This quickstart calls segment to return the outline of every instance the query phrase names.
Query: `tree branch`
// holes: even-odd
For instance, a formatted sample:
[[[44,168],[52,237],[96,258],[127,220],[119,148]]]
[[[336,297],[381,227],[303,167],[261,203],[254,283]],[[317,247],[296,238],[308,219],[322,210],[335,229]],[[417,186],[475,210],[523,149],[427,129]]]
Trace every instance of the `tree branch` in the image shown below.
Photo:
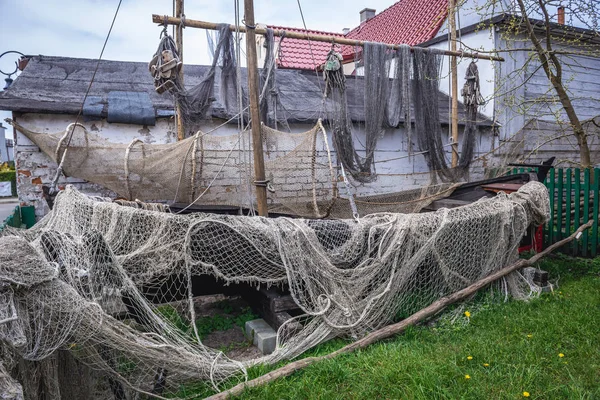
[[[522,268],[533,265],[546,255],[572,241],[578,239],[578,235],[592,226],[594,221],[590,220],[569,237],[555,243],[528,260],[522,259],[498,271],[451,295],[442,298],[400,322],[388,326],[373,332],[361,339],[325,356],[311,357],[295,361],[255,379],[237,385],[230,389],[207,398],[207,400],[222,400],[241,393],[244,389],[263,385],[279,378],[288,376],[297,371],[320,361],[331,359],[339,355],[352,352],[366,347],[371,344],[403,332],[406,328],[424,320],[436,314],[449,305],[466,298],[498,279]]]

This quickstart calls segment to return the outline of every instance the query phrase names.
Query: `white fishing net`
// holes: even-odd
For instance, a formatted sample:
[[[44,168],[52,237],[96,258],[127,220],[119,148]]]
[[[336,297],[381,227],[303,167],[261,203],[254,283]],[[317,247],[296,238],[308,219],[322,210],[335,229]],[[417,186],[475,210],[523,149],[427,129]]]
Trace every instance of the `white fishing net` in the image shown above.
[[[199,213],[183,215],[124,206],[87,197],[71,187],[60,193],[50,214],[29,231],[6,230],[0,238],[0,336],[4,349],[22,360],[37,361],[46,359],[58,351],[67,350],[79,361],[110,376],[112,393],[125,390],[150,393],[158,398],[175,397],[180,385],[200,380],[210,381],[217,389],[227,379],[244,379],[245,367],[258,363],[273,363],[296,356],[333,337],[359,338],[368,332],[405,317],[436,300],[465,287],[516,260],[519,243],[529,225],[545,223],[549,210],[547,189],[541,183],[530,182],[515,193],[482,200],[466,206],[420,214],[378,213],[356,220],[319,220],[216,215]],[[177,298],[189,301],[180,318],[195,322],[192,281],[198,276],[218,278],[226,282],[287,286],[303,314],[280,327],[276,352],[261,358],[239,363],[202,344],[193,322],[193,330],[185,332],[157,309],[157,305]],[[527,296],[534,288],[517,272],[505,279],[502,286],[514,296]],[[135,322],[120,321],[110,316],[113,303],[121,301],[134,310]]]

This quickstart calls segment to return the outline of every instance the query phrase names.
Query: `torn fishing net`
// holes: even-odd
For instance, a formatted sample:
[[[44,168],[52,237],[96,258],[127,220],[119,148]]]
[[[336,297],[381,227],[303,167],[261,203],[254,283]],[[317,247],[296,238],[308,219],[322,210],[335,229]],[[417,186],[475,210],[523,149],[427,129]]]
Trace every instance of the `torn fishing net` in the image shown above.
[[[135,208],[85,196],[69,186],[57,196],[54,210],[30,230],[5,229],[0,238],[0,307],[2,353],[29,362],[43,362],[66,350],[78,361],[107,375],[112,387],[162,398],[181,398],[179,387],[198,381],[211,382],[217,390],[234,380],[244,379],[246,367],[262,363],[271,364],[295,357],[332,337],[358,338],[395,320],[398,315],[410,315],[443,296],[453,293],[509,264],[518,257],[518,246],[529,226],[543,224],[549,217],[549,200],[545,185],[532,181],[513,194],[481,200],[466,206],[420,214],[378,213],[356,220],[319,220],[233,216],[200,213],[184,215]],[[211,276],[229,284],[272,285],[286,286],[303,314],[286,322],[278,331],[276,350],[270,355],[242,362],[230,359],[221,352],[203,345],[193,322],[191,331],[184,332],[157,308],[175,297],[184,301],[182,319],[195,321],[192,280],[199,276]],[[516,297],[526,297],[539,290],[517,271],[502,280],[500,286]],[[128,305],[136,320],[128,323],[111,317],[116,301]]]

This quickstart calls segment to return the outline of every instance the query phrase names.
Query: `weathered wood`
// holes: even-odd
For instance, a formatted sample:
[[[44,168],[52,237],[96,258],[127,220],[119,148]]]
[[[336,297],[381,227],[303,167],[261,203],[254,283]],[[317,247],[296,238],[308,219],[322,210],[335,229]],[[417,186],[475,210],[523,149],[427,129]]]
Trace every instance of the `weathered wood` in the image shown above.
[[[486,277],[459,291],[438,300],[407,318],[395,324],[390,325],[369,334],[361,339],[327,355],[316,357],[310,357],[293,362],[259,377],[237,385],[230,389],[206,398],[210,400],[225,399],[242,392],[246,388],[259,386],[273,381],[279,378],[288,376],[297,371],[320,361],[331,359],[339,355],[346,354],[365,347],[380,340],[385,339],[403,332],[408,327],[414,325],[440,312],[449,305],[469,297],[480,289],[516,270],[533,265],[551,252],[576,239],[584,231],[592,226],[594,220],[590,220],[570,236],[550,246],[546,249],[527,260],[522,259]]]
[[[274,35],[279,37],[283,36],[296,39],[331,43],[335,43],[343,45],[358,46],[364,46],[365,41],[349,39],[341,37],[329,36],[290,31],[286,31],[282,29],[274,29]],[[467,58],[474,58],[497,61],[505,61],[503,57],[486,55],[486,54],[444,51],[444,55],[450,55],[459,56]],[[215,23],[189,19],[185,18],[184,26],[203,29],[217,30],[217,24]],[[170,25],[177,25],[181,23],[181,19],[154,14],[152,14],[152,22],[163,25],[165,21]],[[245,33],[253,31],[257,34],[266,34],[266,29],[260,28],[252,29],[248,29],[244,26],[239,27],[240,32]],[[387,44],[389,48],[398,50],[399,46],[396,44]],[[246,14],[246,26],[254,26],[254,23],[249,23],[248,18]],[[235,31],[236,27],[230,24],[230,30]]]
[[[255,187],[257,206],[259,216],[268,216],[267,199],[262,134],[259,105],[259,85],[256,48],[255,29],[246,29],[246,47],[249,93],[251,119],[252,139]],[[255,23],[254,18],[254,8],[252,0],[245,0],[244,3],[245,22],[247,26],[254,27]]]
[[[184,87],[183,57],[183,24],[178,24],[176,30],[176,43],[180,61],[182,63],[178,78],[182,88]],[[177,134],[178,140],[183,140],[185,137],[185,129],[181,109],[179,102],[177,102],[176,107],[176,116]],[[184,0],[176,0],[175,17],[181,18],[184,13]]]
[[[273,288],[265,289],[261,288],[260,292],[264,295],[268,304],[270,309],[275,313],[297,309],[299,308],[298,304],[294,301],[293,297],[289,294],[282,294],[277,290]]]
[[[457,65],[457,56],[452,54],[450,60],[451,72],[451,121],[452,153],[451,166],[454,168],[458,166],[459,155],[458,152],[458,88]],[[456,26],[455,15],[457,5],[455,0],[449,0],[449,9],[448,18],[450,30],[450,45],[452,53],[456,53]]]

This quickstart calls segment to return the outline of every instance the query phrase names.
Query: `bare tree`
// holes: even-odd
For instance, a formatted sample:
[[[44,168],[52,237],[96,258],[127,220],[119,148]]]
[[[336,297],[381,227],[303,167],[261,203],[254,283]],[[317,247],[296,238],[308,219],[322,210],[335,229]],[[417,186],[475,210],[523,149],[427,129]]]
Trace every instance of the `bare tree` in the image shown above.
[[[491,17],[504,14],[499,35],[501,47],[489,52],[498,52],[507,58],[507,64],[512,63],[514,69],[497,76],[497,84],[493,97],[510,111],[504,113],[505,118],[524,116],[531,121],[541,119],[548,121],[549,116],[560,129],[554,136],[554,140],[568,140],[578,152],[579,164],[585,168],[591,167],[594,161],[590,151],[589,134],[597,129],[587,120],[600,114],[600,95],[591,92],[578,89],[584,80],[593,80],[592,70],[600,70],[600,2],[584,0],[471,0],[466,3],[477,3],[476,10],[483,21],[490,21]],[[547,144],[552,142],[553,138],[539,138]],[[538,94],[535,98],[530,90],[533,86]],[[490,25],[482,24],[480,29],[489,29]],[[585,112],[581,111],[581,105],[585,105]],[[600,77],[600,73],[596,71],[595,76]],[[574,159],[564,161],[575,163]],[[496,111],[502,111],[499,105]],[[591,115],[592,110],[596,110],[595,114]],[[546,78],[548,83],[543,83]]]
[[[563,72],[561,62],[553,49],[553,44],[551,32],[551,24],[548,6],[552,3],[551,1],[537,0],[539,11],[542,15],[545,22],[544,28],[545,46],[542,43],[534,29],[529,17],[529,10],[526,6],[524,0],[517,0],[518,5],[526,27],[527,32],[541,63],[543,70],[550,81],[566,113],[579,146],[580,156],[580,161],[583,168],[591,168],[590,150],[588,144],[586,133],[576,112],[570,97],[563,83]],[[581,16],[585,19],[594,17],[592,16]],[[597,28],[597,15],[595,22]]]

